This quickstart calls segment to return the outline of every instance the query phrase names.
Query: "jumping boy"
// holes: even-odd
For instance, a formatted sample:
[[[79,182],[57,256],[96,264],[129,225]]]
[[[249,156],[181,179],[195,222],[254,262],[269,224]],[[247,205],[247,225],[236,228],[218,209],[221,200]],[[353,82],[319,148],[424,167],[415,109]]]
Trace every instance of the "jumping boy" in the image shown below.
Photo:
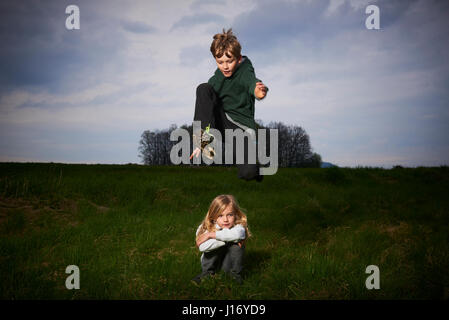
[[[215,152],[209,144],[214,138],[209,132],[210,128],[218,129],[224,137],[224,129],[241,129],[252,137],[255,144],[256,123],[254,119],[255,99],[260,100],[266,97],[268,89],[255,75],[254,69],[248,57],[241,55],[241,46],[231,29],[226,32],[223,28],[223,33],[215,34],[210,50],[216,61],[218,67],[214,74],[207,83],[200,84],[197,88],[194,121],[201,121],[201,132],[200,137],[194,137],[198,146],[193,152],[190,158],[197,157],[203,152],[207,157],[211,158],[215,157]],[[255,179],[260,182],[263,176],[259,175],[259,164],[248,164],[248,145],[244,143],[244,164],[238,164],[238,177],[247,180]]]

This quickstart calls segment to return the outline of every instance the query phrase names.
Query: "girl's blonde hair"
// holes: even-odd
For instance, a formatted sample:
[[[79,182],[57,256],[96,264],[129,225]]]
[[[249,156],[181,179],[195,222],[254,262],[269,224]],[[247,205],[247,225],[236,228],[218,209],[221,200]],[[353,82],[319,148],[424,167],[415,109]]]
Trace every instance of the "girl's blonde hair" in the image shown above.
[[[247,221],[247,217],[245,213],[241,210],[235,198],[231,195],[218,195],[212,202],[209,207],[209,209],[202,223],[199,231],[198,236],[206,232],[211,232],[216,231],[215,224],[219,214],[223,212],[227,207],[229,205],[231,205],[235,218],[234,225],[240,224],[244,227],[246,232],[246,236],[245,240],[249,238],[251,235],[248,228]]]
[[[227,31],[226,32],[224,28],[222,33],[215,34],[213,38],[214,39],[211,45],[210,50],[214,58],[221,58],[225,53],[228,58],[231,58],[228,53],[232,54],[234,58],[239,58],[241,54],[241,46],[237,38],[233,33],[232,28]]]

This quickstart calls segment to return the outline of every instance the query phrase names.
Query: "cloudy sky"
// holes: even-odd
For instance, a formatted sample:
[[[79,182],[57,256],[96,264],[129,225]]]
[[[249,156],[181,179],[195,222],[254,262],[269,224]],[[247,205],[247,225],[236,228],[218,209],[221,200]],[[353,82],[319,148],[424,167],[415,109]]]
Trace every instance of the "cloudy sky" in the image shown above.
[[[138,144],[143,130],[167,129],[171,124],[183,125],[192,122],[197,85],[208,80],[216,67],[209,50],[213,35],[225,28],[232,28],[242,44],[242,53],[252,60],[257,75],[270,89],[266,99],[256,103],[256,118],[266,123],[278,121],[303,127],[309,135],[313,149],[325,160],[341,166],[436,166],[449,164],[449,2],[444,0],[386,1],[304,0],[269,1],[265,0],[141,0],[120,1],[108,0],[68,1],[1,0],[0,8],[0,161],[62,162],[67,163],[139,163]],[[80,8],[80,30],[67,30],[65,8],[72,3]],[[365,8],[372,3],[380,8],[380,30],[367,30]]]

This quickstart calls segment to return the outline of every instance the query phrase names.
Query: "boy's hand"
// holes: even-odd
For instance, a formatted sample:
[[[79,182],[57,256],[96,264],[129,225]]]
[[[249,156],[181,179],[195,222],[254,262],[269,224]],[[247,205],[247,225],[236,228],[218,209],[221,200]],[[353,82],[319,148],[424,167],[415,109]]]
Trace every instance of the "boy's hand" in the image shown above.
[[[265,98],[266,95],[268,91],[268,88],[261,82],[257,82],[256,85],[254,92],[255,97],[260,100],[261,99]]]
[[[190,157],[191,160],[194,156],[197,157],[201,154],[201,152],[200,148],[197,147],[193,152]]]

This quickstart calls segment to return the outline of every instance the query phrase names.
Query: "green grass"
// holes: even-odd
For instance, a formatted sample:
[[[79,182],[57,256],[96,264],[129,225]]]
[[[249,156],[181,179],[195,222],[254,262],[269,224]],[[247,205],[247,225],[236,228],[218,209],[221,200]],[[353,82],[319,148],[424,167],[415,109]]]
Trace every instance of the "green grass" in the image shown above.
[[[152,167],[132,165],[81,165],[0,163],[0,299],[449,299],[449,283],[449,168],[401,168],[390,170],[374,168],[340,169],[280,169],[275,176],[266,176],[262,183],[237,180],[236,168],[208,167]],[[247,243],[243,285],[238,285],[221,273],[197,286],[189,281],[200,272],[200,254],[194,243],[194,234],[214,196],[225,193],[233,194],[247,214],[252,237]],[[77,265],[80,270],[80,290],[68,290],[65,286],[67,265]],[[377,265],[380,270],[380,290],[366,290],[367,265]]]

